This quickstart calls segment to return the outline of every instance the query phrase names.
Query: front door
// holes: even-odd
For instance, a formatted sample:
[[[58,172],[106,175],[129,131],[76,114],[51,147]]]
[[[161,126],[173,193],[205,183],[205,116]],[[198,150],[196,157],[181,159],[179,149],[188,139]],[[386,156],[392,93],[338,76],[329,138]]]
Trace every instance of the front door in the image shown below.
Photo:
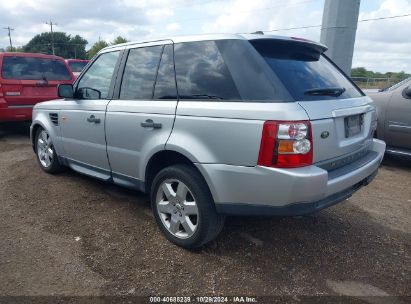
[[[155,152],[163,150],[173,127],[177,102],[177,96],[173,58],[173,45],[170,40],[157,45],[148,45],[130,50],[127,59],[122,79],[118,80],[116,87],[119,88],[117,97],[110,102],[107,109],[106,126],[107,151],[112,171],[113,180],[117,183],[143,190],[144,170],[146,162]]]
[[[61,114],[61,126],[62,138],[64,149],[64,155],[71,167],[76,170],[105,180],[110,179],[110,168],[106,152],[105,129],[105,111],[112,95],[112,90],[115,80],[116,70],[120,56],[120,51],[113,51],[115,52],[103,53],[97,58],[83,75],[75,87],[74,99],[65,101]]]

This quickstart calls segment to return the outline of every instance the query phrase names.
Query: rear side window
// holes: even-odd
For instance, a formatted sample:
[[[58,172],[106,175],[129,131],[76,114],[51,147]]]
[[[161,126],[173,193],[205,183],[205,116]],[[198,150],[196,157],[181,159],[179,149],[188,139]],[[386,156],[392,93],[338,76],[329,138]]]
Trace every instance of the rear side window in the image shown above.
[[[285,102],[292,101],[292,99],[278,78],[267,65],[265,61],[252,45],[246,40],[229,39],[224,40],[192,42],[180,43],[175,45],[175,65],[178,91],[180,99],[197,99],[204,100],[209,99],[254,102]]]
[[[177,83],[180,99],[212,99],[241,100],[240,96],[229,71],[214,41],[204,41],[202,42],[192,42],[175,44],[175,59]]]
[[[124,72],[120,92],[120,99],[140,99],[151,100],[153,95],[154,84],[158,67],[163,46],[154,46],[150,47],[143,47],[130,50]]]
[[[331,61],[321,54],[321,51],[302,43],[277,40],[263,40],[255,40],[251,42],[286,88],[296,101],[353,98],[363,96],[360,92],[331,62]],[[329,89],[331,88],[339,88],[343,91],[339,96],[331,95],[323,92],[311,95],[309,91],[320,89]]]
[[[155,86],[153,99],[172,99],[174,100],[177,99],[177,92],[176,87],[174,67],[173,56],[173,45],[165,45],[161,58],[160,65],[158,71]]]
[[[63,61],[54,59],[32,57],[7,56],[3,57],[2,74],[2,79],[30,80],[71,80],[71,75]]]

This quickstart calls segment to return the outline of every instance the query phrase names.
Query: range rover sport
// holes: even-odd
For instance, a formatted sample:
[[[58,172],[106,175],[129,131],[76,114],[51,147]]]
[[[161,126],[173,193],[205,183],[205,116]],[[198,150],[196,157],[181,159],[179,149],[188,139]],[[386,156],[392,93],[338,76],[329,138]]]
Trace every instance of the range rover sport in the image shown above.
[[[40,103],[34,107],[31,135],[34,150],[41,168],[48,173],[55,173],[66,167],[103,180],[149,193],[155,218],[161,230],[170,241],[185,248],[198,247],[214,239],[222,229],[226,215],[298,215],[311,213],[343,201],[374,178],[384,154],[385,143],[372,137],[377,125],[376,111],[371,100],[343,74],[324,53],[327,47],[314,42],[296,38],[252,34],[248,35],[203,35],[124,44],[108,47],[99,52],[74,84],[59,86],[60,100]]]

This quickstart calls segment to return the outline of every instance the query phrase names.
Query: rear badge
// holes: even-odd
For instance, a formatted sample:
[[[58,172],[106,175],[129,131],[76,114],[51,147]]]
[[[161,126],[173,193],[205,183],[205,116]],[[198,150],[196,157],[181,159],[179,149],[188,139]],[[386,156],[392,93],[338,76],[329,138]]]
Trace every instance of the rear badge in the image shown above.
[[[321,134],[321,138],[325,139],[329,137],[329,132],[327,131],[323,131]]]

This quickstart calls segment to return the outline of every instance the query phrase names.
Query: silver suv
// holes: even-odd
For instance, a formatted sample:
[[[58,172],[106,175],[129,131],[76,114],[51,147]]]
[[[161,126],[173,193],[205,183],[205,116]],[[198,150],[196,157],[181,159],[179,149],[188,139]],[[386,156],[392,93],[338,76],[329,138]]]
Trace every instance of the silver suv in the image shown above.
[[[373,179],[384,155],[385,143],[372,138],[377,125],[375,109],[370,98],[364,95],[324,54],[325,46],[303,39],[252,34],[248,35],[206,35],[124,44],[105,48],[89,63],[73,85],[59,85],[59,95],[63,99],[37,104],[34,109],[31,130],[32,143],[41,168],[48,173],[55,173],[66,167],[108,182],[140,190],[149,193],[156,221],[167,238],[178,245],[187,248],[198,247],[214,239],[222,229],[226,215],[298,215],[312,213],[344,200]]]

